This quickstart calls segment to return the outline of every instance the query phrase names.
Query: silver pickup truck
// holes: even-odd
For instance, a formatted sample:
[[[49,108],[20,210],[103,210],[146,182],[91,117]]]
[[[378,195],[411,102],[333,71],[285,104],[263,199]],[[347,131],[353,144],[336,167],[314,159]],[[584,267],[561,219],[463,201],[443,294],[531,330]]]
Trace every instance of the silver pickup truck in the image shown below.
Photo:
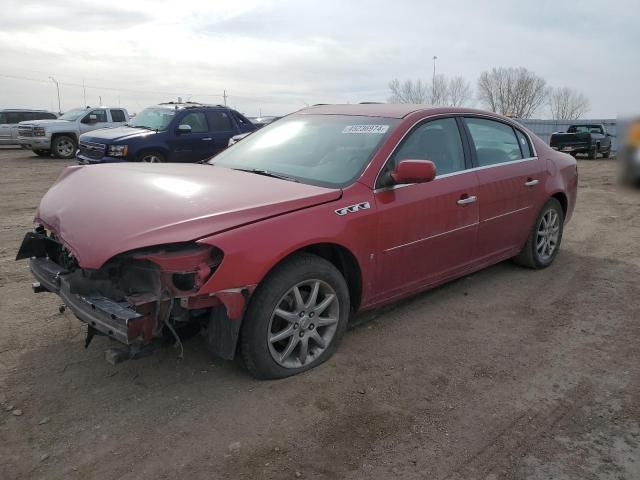
[[[39,156],[49,156],[53,154],[56,158],[69,159],[74,157],[77,149],[79,136],[84,133],[97,129],[121,126],[129,120],[129,115],[125,109],[118,107],[89,107],[72,109],[68,111],[56,120],[41,120],[21,122],[18,126],[18,142],[24,148],[29,149]]]

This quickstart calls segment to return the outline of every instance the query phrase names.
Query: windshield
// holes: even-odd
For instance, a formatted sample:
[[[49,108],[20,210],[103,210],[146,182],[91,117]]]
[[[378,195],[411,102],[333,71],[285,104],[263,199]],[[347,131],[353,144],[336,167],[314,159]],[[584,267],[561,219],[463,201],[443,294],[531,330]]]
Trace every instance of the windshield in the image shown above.
[[[290,115],[255,132],[218,155],[209,162],[214,165],[243,170],[258,170],[293,178],[302,182],[327,187],[343,187],[353,182],[362,172],[382,142],[400,121],[396,119],[376,117],[333,115]]]
[[[61,116],[58,118],[61,120],[74,121],[87,112],[87,110],[78,108],[79,109],[73,109],[66,112]]]
[[[145,108],[131,120],[128,125],[133,127],[146,128],[157,130],[165,130],[175,116],[176,110],[174,109],[157,107]]]

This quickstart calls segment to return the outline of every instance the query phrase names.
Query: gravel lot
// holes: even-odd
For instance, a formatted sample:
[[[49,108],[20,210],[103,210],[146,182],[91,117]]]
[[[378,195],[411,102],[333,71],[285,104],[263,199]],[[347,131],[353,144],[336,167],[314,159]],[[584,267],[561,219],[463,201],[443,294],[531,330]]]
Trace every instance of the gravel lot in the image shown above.
[[[617,188],[613,162],[581,160],[579,200],[573,221],[567,226],[560,255],[547,271],[528,271],[507,262],[357,319],[334,358],[316,370],[283,381],[257,382],[239,364],[210,358],[198,337],[187,342],[184,361],[177,361],[175,349],[167,349],[152,357],[111,367],[102,358],[110,340],[98,336],[87,351],[83,347],[85,328],[69,313],[60,314],[55,294],[32,295],[27,263],[13,261],[24,232],[28,230],[40,197],[68,162],[39,158],[19,150],[0,149],[0,437],[0,478],[68,479],[367,478],[486,479],[640,479],[640,194]]]

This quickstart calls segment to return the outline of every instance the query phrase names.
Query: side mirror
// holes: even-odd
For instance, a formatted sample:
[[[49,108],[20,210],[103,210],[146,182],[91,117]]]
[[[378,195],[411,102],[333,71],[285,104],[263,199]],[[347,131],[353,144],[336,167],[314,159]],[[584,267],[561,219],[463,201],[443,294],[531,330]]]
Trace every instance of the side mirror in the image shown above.
[[[177,134],[179,135],[190,134],[192,130],[191,126],[186,124],[182,124],[177,127]]]
[[[420,183],[430,182],[436,178],[436,166],[432,161],[426,160],[401,160],[394,171],[390,174],[393,180],[397,184]]]

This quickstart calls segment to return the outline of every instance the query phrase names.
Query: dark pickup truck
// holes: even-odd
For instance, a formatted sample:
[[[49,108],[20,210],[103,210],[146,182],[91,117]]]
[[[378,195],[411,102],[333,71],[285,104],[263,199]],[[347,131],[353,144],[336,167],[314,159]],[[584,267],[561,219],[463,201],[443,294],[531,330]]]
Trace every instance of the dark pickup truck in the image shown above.
[[[609,158],[612,146],[611,141],[611,134],[608,133],[603,125],[593,124],[576,124],[569,127],[566,132],[560,132],[552,134],[550,141],[550,146],[556,150],[568,153],[575,156],[580,153],[586,153],[590,159],[595,159],[599,153],[605,158]]]

